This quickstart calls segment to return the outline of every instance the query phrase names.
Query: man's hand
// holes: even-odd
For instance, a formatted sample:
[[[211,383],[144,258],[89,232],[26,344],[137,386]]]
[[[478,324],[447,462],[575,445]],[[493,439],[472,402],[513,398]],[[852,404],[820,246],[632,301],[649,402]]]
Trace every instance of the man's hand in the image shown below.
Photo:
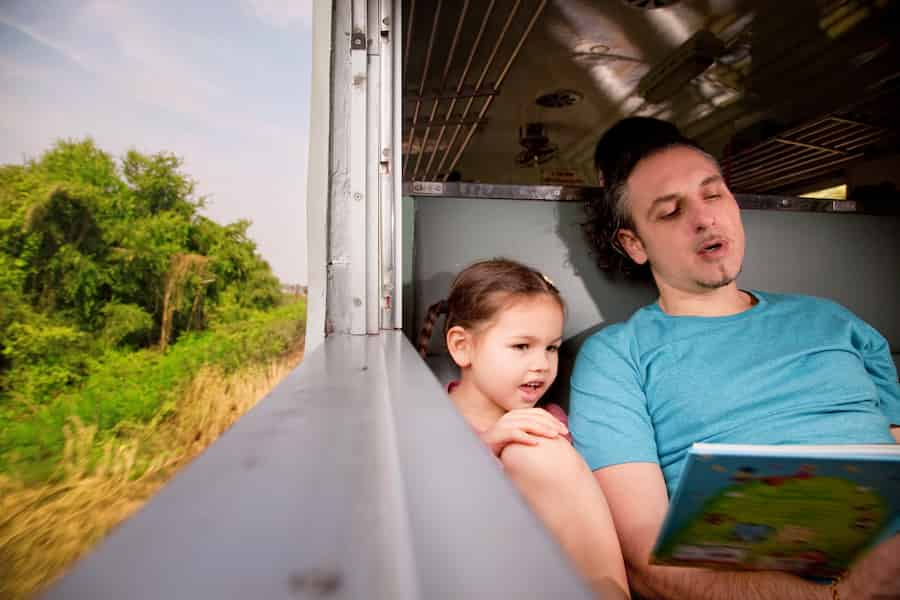
[[[900,598],[900,533],[880,544],[854,563],[844,580],[838,583],[838,589],[840,598],[881,600],[891,598]]]
[[[633,594],[661,600],[763,600],[779,599],[804,600],[824,600],[832,596],[828,587],[780,572],[747,572],[717,571],[695,568],[657,566],[649,564],[650,553],[661,528],[668,506],[668,500],[665,483],[660,467],[654,463],[624,463],[598,469],[594,474],[606,496],[620,540]],[[855,581],[842,581],[839,589],[842,599],[858,600],[861,596],[843,594],[846,585]]]
[[[568,433],[567,427],[543,408],[513,409],[504,415],[488,430],[480,434],[481,438],[488,446],[498,458],[508,444],[517,443],[534,446],[538,444],[540,438],[554,438]]]

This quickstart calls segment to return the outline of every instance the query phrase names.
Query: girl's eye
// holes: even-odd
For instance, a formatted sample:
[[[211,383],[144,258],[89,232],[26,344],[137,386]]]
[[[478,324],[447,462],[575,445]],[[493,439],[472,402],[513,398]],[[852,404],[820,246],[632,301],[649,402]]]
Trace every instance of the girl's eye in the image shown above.
[[[513,348],[517,350],[523,350],[523,351],[528,349],[528,344],[524,343],[520,343],[522,344],[517,344],[513,345]]]
[[[559,346],[555,345],[551,345],[547,347],[547,351],[555,353],[558,352],[559,348]]]
[[[712,200],[717,199],[721,197],[721,194],[715,193],[717,194],[710,194],[706,196],[707,201],[708,200]]]

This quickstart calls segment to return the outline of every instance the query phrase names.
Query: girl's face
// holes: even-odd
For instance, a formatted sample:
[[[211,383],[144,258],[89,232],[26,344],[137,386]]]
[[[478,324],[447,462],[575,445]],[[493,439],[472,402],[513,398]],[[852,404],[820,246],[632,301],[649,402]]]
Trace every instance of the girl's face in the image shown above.
[[[563,311],[557,300],[547,294],[520,299],[500,310],[494,320],[470,333],[470,343],[467,355],[468,369],[463,368],[463,377],[469,380],[484,398],[506,411],[532,407],[545,393],[556,377],[558,366],[558,351],[562,336],[564,321]]]

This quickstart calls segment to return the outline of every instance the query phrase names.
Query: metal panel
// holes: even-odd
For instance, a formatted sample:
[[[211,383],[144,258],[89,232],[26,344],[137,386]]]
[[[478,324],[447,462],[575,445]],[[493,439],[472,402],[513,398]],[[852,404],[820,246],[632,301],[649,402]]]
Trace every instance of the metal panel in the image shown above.
[[[378,156],[374,162],[378,162],[380,224],[379,231],[379,275],[380,289],[376,297],[380,308],[378,323],[381,329],[395,329],[395,308],[397,295],[399,271],[395,269],[396,235],[396,222],[401,212],[397,208],[400,195],[396,193],[393,180],[395,163],[393,153],[395,132],[393,123],[395,94],[394,78],[395,54],[395,40],[394,31],[401,31],[394,21],[393,0],[378,0],[380,71],[379,120],[379,142],[377,148]]]
[[[369,10],[369,30],[370,34],[367,55],[367,74],[366,159],[365,163],[366,181],[366,332],[372,335],[380,330],[381,295],[381,251],[380,237],[382,229],[381,176],[381,131],[383,115],[380,109],[382,102],[381,84],[382,60],[380,53],[380,29],[377,25],[380,12],[375,0],[375,10]]]
[[[331,130],[331,139],[328,176],[328,215],[323,226],[327,227],[328,244],[327,267],[327,295],[325,335],[336,333],[349,333],[351,329],[353,298],[351,280],[351,249],[354,229],[351,225],[353,212],[350,175],[351,121],[350,92],[352,84],[352,74],[350,39],[352,28],[351,6],[349,2],[332,2],[330,8],[333,12],[332,37],[332,68],[330,86],[331,120],[328,124]]]
[[[392,192],[391,196],[394,213],[393,225],[394,263],[394,328],[399,329],[404,326],[404,295],[402,291],[402,285],[404,269],[404,226],[402,188],[402,176],[400,169],[402,158],[402,131],[401,127],[402,115],[402,87],[403,79],[401,75],[403,67],[401,60],[402,54],[405,50],[400,43],[400,35],[403,30],[402,11],[402,0],[393,0],[393,28],[394,32],[393,55],[393,97],[392,104],[393,118],[391,132],[392,145],[391,184]]]
[[[350,164],[349,240],[350,244],[350,333],[367,334],[367,285],[368,255],[367,208],[368,202],[366,168],[367,142],[367,98],[368,84],[365,0],[354,0],[350,41],[351,71],[349,148]]]
[[[330,152],[308,152],[308,172],[306,202],[307,218],[307,250],[308,280],[306,346],[307,351],[312,351],[321,344],[325,336],[328,242],[328,205]],[[312,50],[312,87],[310,99],[310,125],[309,148],[331,148],[330,120],[331,116],[331,26],[332,7],[330,0],[316,0],[313,5]]]
[[[808,198],[751,194],[734,194],[741,209],[752,210],[773,210],[799,212],[846,213],[859,213],[857,202],[852,201],[838,201]]]
[[[386,332],[379,336],[332,335],[267,397],[156,496],[142,511],[125,523],[47,593],[48,600],[220,598],[343,598],[402,599],[590,598],[587,591],[494,460],[453,407],[441,388],[400,332]]]
[[[601,192],[600,188],[541,185],[508,185],[434,181],[430,182],[404,182],[404,194],[426,197],[426,196],[456,198],[510,199],[521,200],[566,201],[583,202],[593,195]]]
[[[506,185],[447,182],[405,182],[403,187],[404,193],[415,197],[466,198],[477,198],[485,200],[524,200],[562,202],[585,202],[603,192],[601,188],[585,186]],[[893,215],[900,214],[900,205],[892,208],[881,206],[876,207],[876,211],[869,212],[854,201],[835,201],[800,197],[737,193],[735,197],[741,209],[804,212],[843,213]]]

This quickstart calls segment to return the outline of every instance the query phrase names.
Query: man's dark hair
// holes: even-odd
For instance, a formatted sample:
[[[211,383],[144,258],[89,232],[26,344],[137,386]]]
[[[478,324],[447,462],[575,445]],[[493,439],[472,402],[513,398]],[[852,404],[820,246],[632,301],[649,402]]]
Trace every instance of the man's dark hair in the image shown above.
[[[682,135],[676,126],[671,123],[650,117],[629,117],[619,121],[601,137],[595,148],[594,165],[603,189],[602,194],[590,199],[586,205],[588,219],[584,226],[587,239],[599,267],[604,271],[636,277],[650,277],[649,266],[635,264],[619,245],[615,234],[622,228],[633,228],[633,222],[625,200],[625,184],[634,167],[643,159],[674,146],[687,146],[703,151],[697,144]]]

